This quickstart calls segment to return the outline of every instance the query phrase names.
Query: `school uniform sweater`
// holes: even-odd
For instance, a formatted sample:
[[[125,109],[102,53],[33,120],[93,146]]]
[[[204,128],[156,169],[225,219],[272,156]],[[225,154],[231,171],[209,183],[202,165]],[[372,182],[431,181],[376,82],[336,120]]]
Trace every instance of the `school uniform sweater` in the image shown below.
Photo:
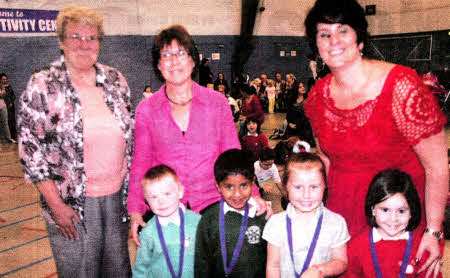
[[[203,278],[212,277],[225,277],[225,273],[223,264],[220,237],[219,228],[219,222],[220,202],[213,205],[204,212],[198,226],[195,251],[195,265],[194,267],[195,277]],[[235,266],[228,277],[253,277],[257,278],[265,277],[267,250],[266,241],[261,238],[266,221],[265,214],[260,216],[249,217],[242,248]],[[231,263],[232,258],[239,236],[243,215],[233,211],[228,211],[225,215],[225,233],[227,253],[227,265]]]
[[[172,278],[171,274],[163,252],[156,226],[156,217],[153,217],[142,230],[140,236],[141,247],[138,247],[135,262],[133,268],[133,277],[145,277]],[[194,277],[193,272],[195,244],[195,236],[198,224],[201,216],[187,209],[184,216],[185,218],[185,245],[182,278]],[[180,240],[180,227],[171,222],[166,226],[162,226],[162,231],[169,255],[170,260],[174,270],[175,274],[178,274],[180,258],[179,256],[181,247]]]
[[[348,269],[343,278],[369,277],[376,278],[375,270],[371,254],[369,242],[369,237],[370,229],[366,229],[349,242],[348,253]],[[382,239],[374,243],[374,244],[381,271],[384,278],[397,278],[400,272],[403,256],[407,243],[407,239],[389,240]],[[417,275],[417,271],[419,270],[421,265],[415,266],[414,260],[422,237],[421,233],[416,230],[413,234],[413,244],[406,272],[406,277],[425,277],[426,271],[423,272]],[[425,262],[429,255],[427,251],[420,262]],[[441,272],[437,277],[442,277]]]

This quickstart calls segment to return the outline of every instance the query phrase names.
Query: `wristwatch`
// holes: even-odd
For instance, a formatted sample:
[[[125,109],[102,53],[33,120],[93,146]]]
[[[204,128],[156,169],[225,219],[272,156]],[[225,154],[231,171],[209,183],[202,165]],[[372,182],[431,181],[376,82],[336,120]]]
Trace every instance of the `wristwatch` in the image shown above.
[[[432,230],[434,229],[425,228],[424,232],[422,233],[428,233],[436,237],[439,241],[439,243],[442,239],[443,237],[443,233],[442,231]]]

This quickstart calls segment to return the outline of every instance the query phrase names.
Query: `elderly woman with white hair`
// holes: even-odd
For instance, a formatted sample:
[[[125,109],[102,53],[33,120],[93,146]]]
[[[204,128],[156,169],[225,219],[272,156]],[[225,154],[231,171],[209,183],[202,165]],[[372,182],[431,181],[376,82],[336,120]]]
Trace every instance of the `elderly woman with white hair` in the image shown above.
[[[20,100],[21,104],[18,115],[19,149],[26,179],[36,185],[42,196],[42,206],[59,277],[127,277],[131,275],[128,248],[128,228],[126,202],[129,176],[128,175],[132,157],[132,130],[133,122],[131,117],[130,90],[124,77],[115,69],[101,64],[97,62],[100,45],[104,37],[103,18],[93,9],[73,5],[61,10],[57,19],[57,34],[62,54],[60,59],[32,76]]]

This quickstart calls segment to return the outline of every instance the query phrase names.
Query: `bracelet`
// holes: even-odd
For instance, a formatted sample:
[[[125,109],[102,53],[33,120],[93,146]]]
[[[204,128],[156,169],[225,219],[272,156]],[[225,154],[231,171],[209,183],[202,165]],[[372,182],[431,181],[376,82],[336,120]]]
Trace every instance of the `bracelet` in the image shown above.
[[[427,227],[424,231],[423,234],[427,233],[430,234],[438,239],[439,243],[441,241],[443,237],[443,233],[442,231],[438,231],[433,229],[431,229]]]

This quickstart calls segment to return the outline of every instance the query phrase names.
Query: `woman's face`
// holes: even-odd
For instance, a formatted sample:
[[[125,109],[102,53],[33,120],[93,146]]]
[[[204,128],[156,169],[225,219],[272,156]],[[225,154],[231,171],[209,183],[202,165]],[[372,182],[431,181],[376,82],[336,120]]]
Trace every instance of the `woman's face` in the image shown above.
[[[292,80],[290,76],[291,75],[286,75],[286,80],[288,83],[292,82]]]
[[[224,78],[222,73],[218,73],[220,74],[218,76],[220,80],[223,80]]]
[[[304,95],[306,92],[306,88],[305,88],[303,83],[299,83],[298,91],[299,95]]]
[[[191,80],[191,75],[194,68],[195,64],[191,56],[187,52],[182,45],[179,44],[177,40],[173,40],[170,45],[165,45],[161,50],[161,57],[158,64],[158,68],[161,72],[164,78],[167,85],[181,85],[186,82]]]
[[[59,41],[60,47],[64,52],[65,61],[68,66],[78,71],[83,71],[90,70],[97,61],[100,44],[98,38],[98,31],[96,27],[79,24],[80,23],[69,22],[66,26],[66,36],[63,41]]]
[[[338,23],[332,24],[319,23],[317,26],[317,31],[318,29],[316,40],[320,56],[330,69],[334,69],[351,65],[356,61],[362,59],[360,52],[363,47],[363,43],[357,44],[357,35],[354,29],[347,25]]]

